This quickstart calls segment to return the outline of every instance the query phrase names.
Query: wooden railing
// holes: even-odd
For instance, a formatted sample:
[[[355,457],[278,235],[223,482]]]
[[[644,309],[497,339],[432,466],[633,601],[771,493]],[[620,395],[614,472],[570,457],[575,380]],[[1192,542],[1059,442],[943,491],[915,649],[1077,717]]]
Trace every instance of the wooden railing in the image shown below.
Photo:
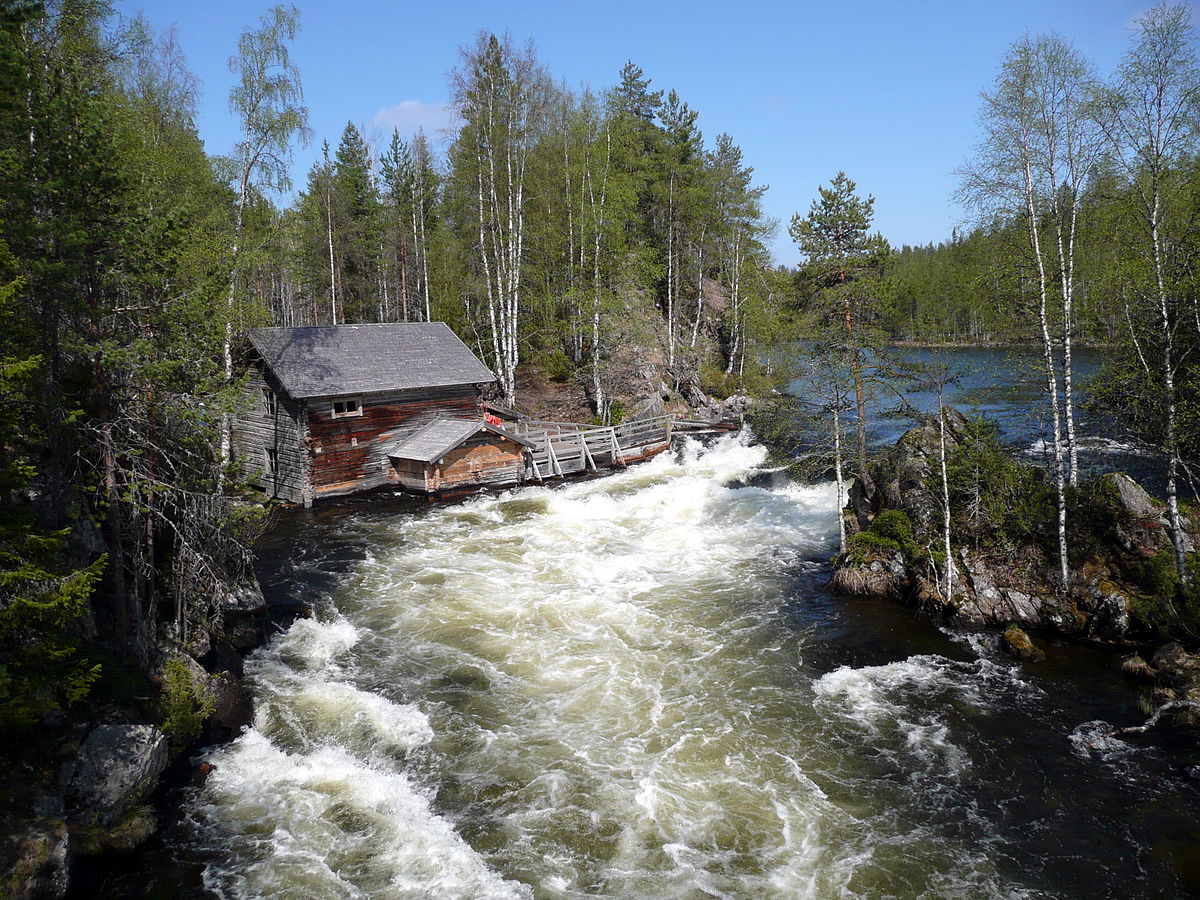
[[[676,416],[668,414],[633,421],[614,426],[604,426],[524,419],[509,429],[534,444],[529,453],[529,475],[538,480],[586,471],[597,471],[601,465],[612,467],[624,466],[660,452],[669,446]]]

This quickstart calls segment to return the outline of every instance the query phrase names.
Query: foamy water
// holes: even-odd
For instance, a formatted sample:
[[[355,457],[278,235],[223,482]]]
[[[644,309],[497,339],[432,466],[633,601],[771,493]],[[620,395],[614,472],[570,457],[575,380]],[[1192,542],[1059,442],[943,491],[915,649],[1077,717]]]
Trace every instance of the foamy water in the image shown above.
[[[484,496],[417,515],[363,516],[345,523],[367,549],[364,559],[340,580],[330,603],[252,657],[248,669],[257,702],[253,729],[210,755],[214,773],[188,804],[198,842],[209,856],[205,883],[221,897],[428,898],[1022,896],[1029,891],[1010,865],[974,792],[981,757],[973,723],[1013,704],[1037,705],[1041,696],[1014,665],[982,656],[968,662],[925,653],[890,663],[814,671],[805,661],[813,636],[789,624],[783,598],[837,543],[833,485],[757,487],[766,452],[743,435],[654,460],[607,478]]]

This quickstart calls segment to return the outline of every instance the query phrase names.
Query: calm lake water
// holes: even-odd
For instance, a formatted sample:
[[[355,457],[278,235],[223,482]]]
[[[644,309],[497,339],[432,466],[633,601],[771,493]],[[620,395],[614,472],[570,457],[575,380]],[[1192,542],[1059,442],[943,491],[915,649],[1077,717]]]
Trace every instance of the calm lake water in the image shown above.
[[[1186,770],[1200,761],[1195,742],[1163,732],[1132,743],[1087,740],[1097,719],[1133,724],[1143,718],[1111,652],[1046,640],[1047,663],[1021,666],[999,654],[992,634],[945,631],[898,605],[835,598],[825,589],[836,530],[833,486],[792,484],[767,470],[765,450],[744,434],[698,444],[606,478],[515,490],[437,506],[384,495],[286,513],[262,547],[261,579],[271,599],[311,604],[316,616],[297,621],[248,661],[257,714],[252,729],[206,756],[215,769],[203,786],[185,791],[165,849],[145,853],[106,883],[106,896],[328,898],[789,898],[1200,897],[1200,792]],[[984,381],[965,389],[1020,418]]]
[[[945,389],[944,402],[970,417],[985,416],[999,426],[1001,440],[1034,460],[1047,461],[1051,434],[1043,357],[1037,348],[894,348],[890,351],[899,362],[945,365],[956,377]],[[1151,448],[1137,441],[1116,418],[1101,416],[1086,409],[1089,381],[1100,372],[1105,351],[1078,347],[1073,352],[1073,379],[1080,466],[1084,476],[1114,470],[1129,472],[1154,492],[1162,488],[1162,467]],[[869,402],[868,440],[875,446],[891,445],[914,421],[898,411],[900,404],[892,391],[880,390]],[[923,413],[937,412],[937,393],[908,390],[899,383],[907,402]],[[805,396],[805,386],[797,381],[788,389],[799,396]],[[822,432],[813,432],[813,441],[827,442],[830,438]]]

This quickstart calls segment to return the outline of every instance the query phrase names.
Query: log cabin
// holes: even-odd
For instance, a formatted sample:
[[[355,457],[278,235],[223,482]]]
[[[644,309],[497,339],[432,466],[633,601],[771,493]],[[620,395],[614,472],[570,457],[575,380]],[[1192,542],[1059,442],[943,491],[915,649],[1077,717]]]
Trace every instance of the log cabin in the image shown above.
[[[435,496],[521,481],[529,442],[504,428],[483,402],[483,390],[495,377],[445,323],[420,323],[259,328],[249,331],[244,402],[234,424],[234,450],[245,479],[270,497],[310,506],[315,499],[346,494],[390,484]]]

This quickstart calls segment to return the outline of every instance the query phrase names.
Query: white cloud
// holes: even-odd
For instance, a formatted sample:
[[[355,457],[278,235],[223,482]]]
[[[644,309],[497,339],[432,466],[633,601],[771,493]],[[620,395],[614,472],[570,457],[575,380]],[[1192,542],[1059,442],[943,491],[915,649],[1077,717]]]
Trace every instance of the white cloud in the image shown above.
[[[388,132],[395,128],[404,136],[408,137],[416,133],[419,128],[424,130],[431,138],[438,136],[444,129],[457,127],[459,120],[450,104],[426,104],[419,100],[406,100],[397,104],[380,109],[371,120],[373,124]]]

